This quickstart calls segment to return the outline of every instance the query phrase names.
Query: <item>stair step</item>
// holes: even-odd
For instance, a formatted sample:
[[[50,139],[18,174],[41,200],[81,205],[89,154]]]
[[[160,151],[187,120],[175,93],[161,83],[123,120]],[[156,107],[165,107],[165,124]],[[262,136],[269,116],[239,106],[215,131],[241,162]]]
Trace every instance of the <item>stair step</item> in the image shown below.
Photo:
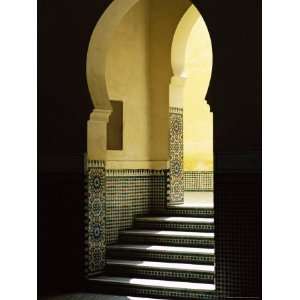
[[[214,233],[208,232],[201,232],[179,231],[175,231],[153,230],[127,230],[120,233],[120,241],[130,243],[153,243],[163,245],[177,246],[178,245],[202,247],[214,248]]]
[[[151,230],[128,230],[120,232],[123,235],[132,235],[151,236],[173,237],[192,238],[203,238],[214,239],[214,233],[198,232],[193,232],[175,231],[171,231]]]
[[[89,279],[89,282],[95,289],[97,286],[102,289],[104,287],[109,291],[113,291],[124,294],[143,296],[170,297],[173,299],[179,298],[184,299],[210,299],[206,296],[212,295],[215,290],[215,285],[213,284],[198,283],[161,280],[126,277],[102,276],[98,276]]]
[[[179,223],[202,223],[209,224],[214,223],[214,219],[213,218],[209,218],[189,217],[179,217],[161,216],[146,216],[142,217],[137,217],[136,219],[137,221],[156,222],[169,222],[174,223],[172,222]]]
[[[213,209],[214,207],[213,203],[203,203],[203,202],[199,204],[191,203],[184,203],[170,204],[169,203],[167,207],[171,209],[174,208],[180,208],[197,209],[204,209],[208,208]]]
[[[128,244],[117,244],[115,245],[111,245],[107,247],[107,256],[110,258],[121,258],[126,259],[130,258],[144,260],[150,260],[170,262],[196,263],[203,264],[214,264],[215,259],[214,254],[215,254],[214,249],[210,248],[183,247],[174,246],[152,245]]]
[[[163,299],[153,298],[138,297],[134,297],[128,296],[125,298],[121,298],[121,299],[132,300],[172,300],[170,299],[165,299],[167,298]],[[103,299],[120,299],[118,296],[118,298],[113,297],[115,298],[102,298]],[[101,299],[100,297],[99,300],[101,300]]]
[[[212,207],[207,207],[203,208],[197,207],[185,207],[171,206],[166,209],[167,208],[160,208],[154,209],[152,210],[153,214],[160,216],[173,216],[192,217],[200,217],[207,218],[214,217],[214,208]]]
[[[206,248],[185,247],[168,246],[154,245],[144,245],[124,244],[115,244],[117,245],[112,245],[108,246],[108,249],[116,249],[129,250],[133,250],[157,252],[162,252],[160,251],[173,253],[190,254],[197,254],[210,255],[214,255],[215,253],[214,249]]]
[[[215,285],[213,284],[194,283],[186,282],[180,282],[176,281],[158,280],[148,279],[134,278],[120,277],[102,276],[98,276],[90,279],[92,281],[112,283],[115,283],[123,285],[131,285],[141,287],[148,287],[168,289],[185,290],[189,291],[189,290],[201,292],[202,291],[215,291]]]
[[[170,263],[166,262],[146,261],[126,260],[114,259],[108,259],[105,274],[112,276],[125,276],[154,279],[175,280],[190,281],[195,282],[214,283],[214,265],[185,264],[187,263]]]
[[[143,217],[139,217],[135,219],[135,229],[151,229],[170,230],[187,231],[191,231],[198,232],[196,231],[207,232],[214,232],[214,218],[205,218],[189,217],[155,216],[145,216]]]
[[[188,271],[209,272],[214,272],[214,266],[208,265],[191,264],[177,263],[156,262],[154,261],[144,261],[126,260],[108,259],[107,262],[108,265],[114,265],[130,267],[142,268],[161,269],[169,270]]]
[[[172,300],[170,299],[169,299],[164,298],[166,299],[159,298],[161,299],[155,298],[150,298],[146,297],[148,298],[142,297],[134,297],[128,296],[124,299],[129,300]],[[106,298],[109,299],[118,299],[116,298]],[[98,299],[100,300],[100,298]]]

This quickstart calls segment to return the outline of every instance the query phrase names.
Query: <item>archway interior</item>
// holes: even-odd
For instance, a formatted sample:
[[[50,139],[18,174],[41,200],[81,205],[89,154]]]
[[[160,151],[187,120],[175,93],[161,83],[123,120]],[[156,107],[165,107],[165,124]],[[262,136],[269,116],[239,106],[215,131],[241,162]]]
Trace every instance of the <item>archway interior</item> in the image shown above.
[[[105,164],[107,180],[106,190],[106,208],[109,216],[106,216],[106,238],[109,243],[115,241],[118,231],[130,227],[136,214],[144,214],[154,207],[161,207],[165,205],[165,171],[171,169],[172,163],[170,156],[170,106],[181,109],[187,105],[186,112],[197,111],[196,116],[184,122],[186,128],[197,126],[204,129],[203,123],[199,124],[200,113],[208,109],[205,98],[211,74],[212,56],[209,34],[204,21],[196,8],[187,0],[114,0],[100,19],[92,34],[87,57],[87,78],[91,95],[95,108],[88,129],[88,159],[101,159]],[[113,107],[112,101],[118,102],[122,107],[122,140],[118,149],[108,149],[106,141],[108,133],[106,123]],[[183,197],[183,157],[179,163],[175,162],[175,172],[181,169],[175,181],[174,195],[180,202]],[[184,153],[175,145],[175,156],[180,156]],[[195,148],[200,149],[204,143],[203,139]],[[119,223],[115,225],[114,219],[120,219]],[[137,193],[142,200],[136,201]],[[182,138],[179,147],[184,147]],[[189,146],[185,149],[193,149],[193,146]],[[200,130],[192,130],[195,134]],[[183,138],[189,137],[187,133]],[[121,192],[127,190],[126,194]],[[183,117],[181,112],[181,122]]]
[[[101,17],[92,34],[87,55],[87,80],[94,107],[88,122],[88,182],[96,184],[88,187],[88,250],[89,272],[101,271],[105,263],[105,246],[116,242],[120,231],[131,228],[136,216],[148,214],[155,209],[166,208],[166,200],[181,202],[183,198],[183,145],[182,126],[183,116],[182,111],[185,94],[189,98],[189,88],[192,84],[186,84],[193,74],[200,72],[188,58],[189,49],[193,49],[191,39],[193,29],[199,18],[199,11],[187,0],[114,0]],[[208,78],[205,84],[201,81],[203,91],[196,90],[196,94],[204,99],[209,82]],[[122,135],[120,139],[109,139],[109,127]],[[110,127],[112,120],[117,120],[119,125]],[[170,151],[170,140],[175,137],[172,151]],[[170,185],[173,189],[170,194],[176,198],[169,197],[168,189]],[[170,152],[174,154],[175,161],[170,159]],[[169,129],[172,118],[174,127]],[[99,193],[99,186],[103,192]],[[202,50],[202,45],[198,50]]]
[[[189,0],[114,0],[96,25],[92,35],[87,57],[87,77],[91,94],[95,109],[101,111],[108,111],[114,108],[113,101],[119,103],[122,107],[122,143],[118,149],[105,148],[102,152],[106,170],[106,230],[105,237],[107,245],[116,242],[119,231],[132,227],[136,215],[145,215],[153,209],[165,207],[166,202],[167,178],[167,173],[169,166],[169,86],[172,75],[171,56],[172,41],[179,22],[182,17],[191,4]],[[88,138],[88,144],[91,139],[92,134],[101,132],[102,136],[96,136],[94,144],[89,149],[95,149],[96,155],[99,148],[99,142],[105,135],[109,135],[109,130],[104,132],[105,126],[99,127],[95,119],[95,130]]]
[[[213,115],[205,98],[209,85],[211,76],[213,60],[212,46],[210,36],[204,20],[197,9],[192,5],[182,18],[177,28],[174,38],[172,48],[172,63],[174,74],[173,78],[177,78],[183,82],[181,94],[176,96],[181,98],[183,111],[183,162],[184,184],[184,205],[202,205],[213,206]],[[169,97],[174,97],[174,92]]]

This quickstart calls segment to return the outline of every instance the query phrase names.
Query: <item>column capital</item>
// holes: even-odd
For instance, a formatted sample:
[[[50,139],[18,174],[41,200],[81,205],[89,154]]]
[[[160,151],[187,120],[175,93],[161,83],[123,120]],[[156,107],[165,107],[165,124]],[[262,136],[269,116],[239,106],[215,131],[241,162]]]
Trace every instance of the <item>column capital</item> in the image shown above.
[[[99,109],[95,108],[90,115],[90,119],[88,120],[95,122],[104,122],[108,123],[110,115],[112,111],[112,110]]]
[[[94,109],[90,116],[90,120],[86,123],[88,124],[87,128],[88,132],[87,137],[87,151],[88,159],[93,160],[101,160],[106,161],[107,145],[107,124],[109,120],[109,117],[112,111],[110,110],[98,109]]]
[[[179,76],[173,75],[175,76],[172,76],[170,83],[170,85],[181,87],[184,87],[185,83],[187,79],[187,77]]]

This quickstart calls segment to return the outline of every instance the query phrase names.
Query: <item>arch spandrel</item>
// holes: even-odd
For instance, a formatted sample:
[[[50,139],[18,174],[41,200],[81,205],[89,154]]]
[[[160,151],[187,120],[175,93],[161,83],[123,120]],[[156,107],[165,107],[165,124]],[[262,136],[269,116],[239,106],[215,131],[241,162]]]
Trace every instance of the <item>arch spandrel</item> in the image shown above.
[[[91,96],[94,107],[98,109],[111,110],[111,106],[108,94],[105,74],[106,72],[106,60],[110,45],[113,36],[113,32],[127,13],[139,0],[114,0],[106,10],[97,23],[92,34],[88,48],[86,72],[89,91]]]

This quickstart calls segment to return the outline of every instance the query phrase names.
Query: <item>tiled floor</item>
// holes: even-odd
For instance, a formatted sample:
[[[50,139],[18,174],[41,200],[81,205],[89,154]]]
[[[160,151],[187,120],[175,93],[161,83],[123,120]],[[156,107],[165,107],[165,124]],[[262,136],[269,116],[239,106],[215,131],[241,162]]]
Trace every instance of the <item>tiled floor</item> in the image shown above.
[[[213,192],[184,192],[184,204],[177,205],[175,206],[182,207],[200,207],[204,208],[208,207],[209,208],[213,208]]]

